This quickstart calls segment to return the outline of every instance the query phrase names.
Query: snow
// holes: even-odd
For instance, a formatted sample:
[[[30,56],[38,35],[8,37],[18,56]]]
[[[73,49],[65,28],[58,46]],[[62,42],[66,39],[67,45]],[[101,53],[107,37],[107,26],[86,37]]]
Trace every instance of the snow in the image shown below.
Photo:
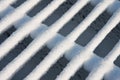
[[[87,45],[85,48],[84,47],[80,53],[82,54],[78,54],[78,55],[74,57],[72,61],[71,60],[69,64],[68,62],[67,68],[66,66],[63,71],[61,73],[57,78],[56,80],[69,80],[75,73],[80,67],[81,69],[81,67],[85,61],[89,60],[90,56],[91,58],[91,54],[88,54],[92,52],[93,52],[92,47],[93,46],[88,47]],[[79,24],[81,25],[78,25],[78,27],[70,33],[67,37],[68,37],[71,42],[72,39],[73,43],[79,36],[80,35],[84,32],[95,19],[109,6],[114,0],[111,0],[111,2],[107,2],[106,4],[106,1],[103,1],[99,3],[87,17],[87,18],[84,19],[86,20],[82,20],[84,21]],[[93,45],[95,43],[94,41]],[[68,73],[69,71],[69,75]]]
[[[61,4],[66,0],[63,0],[59,1],[55,1],[50,5],[49,5],[34,17],[32,18],[34,19],[32,19],[27,23],[23,25],[21,26],[23,27],[21,27],[16,31],[7,39],[0,45],[0,50],[1,52],[0,59],[4,57],[7,53],[8,52],[13,48],[14,48],[16,44],[17,44],[25,37],[31,32],[39,27],[39,24],[49,16],[54,10],[58,8],[60,4]]]
[[[78,54],[78,53],[77,52],[81,52],[81,51],[83,48],[83,47],[78,45],[74,43],[71,43],[74,45],[72,50],[68,51],[66,55],[65,53],[67,59],[70,60],[72,58],[74,58],[72,57]],[[104,77],[108,80],[113,80],[117,78],[119,79],[119,77],[120,71],[118,67],[114,66],[114,70],[112,71],[115,73],[110,72]],[[48,48],[52,48],[62,40],[64,39],[64,37],[58,34],[51,40],[51,41],[46,44],[50,47]],[[101,59],[101,58],[95,55],[93,58],[93,53],[91,57],[93,59],[91,59],[86,63],[84,67],[85,67],[85,70],[86,68],[89,72],[93,67],[93,65],[91,65],[95,63],[93,62],[97,60],[100,61]],[[33,36],[33,38],[36,38],[38,33],[40,33],[44,32],[47,28],[48,30],[47,26],[43,25],[38,27],[40,27],[41,28],[33,33],[31,33],[31,36]],[[25,21],[25,22],[30,19],[29,18],[28,16],[25,16],[25,19],[24,17]],[[17,24],[22,25],[20,24],[24,22],[24,20],[22,22],[21,20],[21,22],[16,24],[16,27],[17,25]],[[20,26],[17,27],[15,28],[18,28]],[[76,49],[77,51],[76,53]],[[74,53],[76,54],[73,54]],[[87,65],[88,64],[90,65]],[[115,75],[116,74],[118,75]]]
[[[98,62],[100,63],[96,65],[89,75],[86,80],[101,80],[106,73],[113,69],[113,64],[112,66],[113,63],[120,54],[120,41],[119,41],[110,53],[100,62]],[[117,78],[116,77],[116,79],[117,79]]]
[[[16,2],[18,0],[8,0],[10,1],[6,0],[1,0],[0,3],[0,13],[7,9],[10,5],[11,4]]]
[[[55,0],[54,2],[53,0],[51,4],[50,4],[44,9],[34,17],[27,23],[25,24],[12,34],[6,41],[1,44],[0,49],[1,53],[0,58],[1,59],[6,55],[8,51],[15,47],[16,44],[18,43],[32,31],[38,28],[40,23],[45,19],[56,9],[66,0]],[[33,54],[37,51],[39,47],[38,43],[41,43],[39,42],[36,43],[37,38],[34,42],[33,40],[33,43],[32,43],[22,52],[20,56],[19,56],[14,59],[12,64],[10,63],[1,71],[0,75],[0,79],[5,80],[10,79],[14,73],[19,69],[17,68],[22,68],[19,66],[22,66]],[[25,54],[28,53],[30,54]]]
[[[3,18],[2,19],[0,22],[0,27],[1,25],[0,30],[0,34],[4,32],[6,30],[11,27],[11,25],[19,20],[24,17],[24,15],[34,7],[37,3],[41,1],[42,0],[35,0],[37,1],[31,0],[29,0],[27,1],[20,6],[16,9],[14,10],[16,11],[14,11]],[[8,2],[9,2],[9,1],[8,0]]]
[[[64,25],[80,10],[81,9],[90,1],[88,0],[83,0],[76,2],[76,4],[69,9],[61,18],[52,25],[51,25],[49,29],[44,32],[45,33],[39,36],[39,37],[35,39],[35,43],[33,44],[37,43],[37,45],[40,41],[41,43],[39,45],[39,49],[47,42],[55,36],[56,34],[63,26]],[[67,41],[60,45],[60,46],[54,49],[53,48],[53,52],[52,50],[50,54],[49,52],[49,54],[38,66],[35,70],[36,71],[34,71],[26,78],[27,80],[30,79],[36,79],[41,78],[41,76],[45,74],[45,73],[50,67],[52,65],[58,60],[55,59],[59,59],[62,52],[63,54],[64,52],[64,51],[70,48],[67,47],[65,47],[66,46],[72,47],[71,46],[70,42],[71,44],[71,42],[68,41],[70,40]],[[61,47],[64,49],[66,49],[64,50],[61,50]],[[81,5],[78,4],[82,3],[81,4]],[[65,45],[64,47],[63,45],[63,44]],[[37,73],[41,72],[40,73],[40,74]]]

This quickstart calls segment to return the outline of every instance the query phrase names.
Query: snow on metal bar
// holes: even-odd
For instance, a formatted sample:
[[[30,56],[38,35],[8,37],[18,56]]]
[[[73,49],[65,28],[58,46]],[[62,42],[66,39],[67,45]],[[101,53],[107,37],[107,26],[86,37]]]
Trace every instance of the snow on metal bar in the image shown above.
[[[63,80],[61,79],[66,80],[67,80],[72,76],[73,76],[78,69],[82,66],[85,61],[89,60],[89,58],[90,58],[92,54],[89,54],[94,51],[94,50],[106,36],[120,21],[119,17],[120,15],[120,8],[117,12],[116,10],[116,14],[115,12],[114,14],[107,23],[102,29],[103,30],[100,30],[96,36],[86,45],[88,46],[84,46],[86,47],[79,53],[81,54],[79,54],[73,58],[73,60],[68,64],[66,68],[65,67],[62,73],[61,73],[57,80]],[[95,80],[97,79],[93,79],[91,80]],[[68,73],[69,71],[69,75]]]
[[[106,2],[102,1],[104,2],[102,2],[98,5],[95,8],[89,15],[78,27],[78,28],[75,29],[74,32],[75,33],[74,36],[77,36],[75,37],[77,38],[73,37],[73,33],[71,33],[67,38],[66,37],[64,41],[59,44],[54,48],[52,50],[44,59],[35,69],[36,70],[32,70],[34,71],[29,75],[28,76],[26,79],[26,80],[37,79],[39,78],[46,73],[47,70],[60,58],[64,53],[64,52],[72,47],[72,43],[77,39],[78,35],[78,33],[80,34],[85,30],[85,26],[87,28],[103,11],[115,0],[113,0],[109,2],[104,1]]]
[[[43,42],[38,40],[39,39],[35,39],[21,54],[13,61],[12,60],[11,64],[7,65],[7,67],[3,70],[2,74],[5,74],[10,75],[15,72],[26,62],[27,62],[28,59],[32,57],[30,56],[33,56],[38,49],[39,51],[39,45],[38,47],[39,43],[40,42],[41,42],[40,45],[41,43],[44,44]],[[56,29],[53,29],[53,28],[56,28],[57,26],[58,28],[57,32],[59,29],[60,26],[61,27],[71,19],[80,9],[82,9],[83,6],[85,6],[85,4],[86,4],[90,1],[88,0],[84,1],[86,0],[80,0],[82,1],[79,0],[68,12],[67,11],[65,15],[62,16],[64,17],[59,18],[61,19],[54,24],[57,24],[53,26],[53,27],[52,29],[53,31]],[[82,3],[84,4],[80,6],[78,5],[80,4]],[[12,69],[12,72],[11,72],[10,73],[10,74],[9,73],[9,69],[10,71]],[[45,39],[46,39],[44,35],[43,35]],[[40,38],[40,40],[44,40],[42,39]],[[50,34],[51,33],[47,34],[50,35]],[[56,33],[55,31],[54,34]],[[28,53],[30,54],[25,54]],[[39,41],[36,41],[37,40]]]
[[[95,37],[88,43],[86,47],[90,47],[88,48],[92,51],[94,51],[94,50],[102,41],[111,30],[116,27],[116,26],[120,21],[120,17],[119,19],[120,13],[120,9],[118,9],[110,19],[107,23],[102,29],[102,30],[99,31],[97,35],[95,35]]]
[[[107,12],[110,12],[108,13],[113,14],[120,6],[120,1],[116,0],[112,3],[114,4],[111,4],[107,10]],[[91,4],[94,5],[98,4],[101,0],[91,0]],[[110,0],[108,0],[108,1],[109,1]]]
[[[11,4],[17,1],[18,0],[1,0],[0,3],[0,13],[7,9]]]
[[[6,30],[11,27],[11,25],[19,20],[24,17],[25,13],[26,13],[32,9],[37,3],[38,5],[38,2],[42,1],[40,0],[27,0],[26,2],[21,5],[21,6],[16,9],[14,10],[16,11],[14,11],[3,18],[2,19],[0,22],[0,34],[4,32]]]
[[[111,69],[114,71],[116,71],[112,69],[113,68],[117,70],[116,72],[120,71],[118,68],[119,67],[114,66],[113,64],[114,60],[118,57],[120,53],[116,53],[119,52],[120,52],[119,49],[120,51],[119,47],[120,49],[120,41],[116,46],[103,60],[101,59],[102,60],[97,66],[96,68],[95,66],[95,68],[91,73],[87,79],[90,80],[96,80],[97,78],[97,80],[101,79],[104,75],[105,74],[108,72],[109,72],[106,78],[108,80],[120,79],[119,78],[119,77],[110,78],[111,76],[115,76],[117,75],[112,75],[112,71],[110,71]],[[57,38],[59,37],[61,41],[63,38],[64,40],[63,36],[59,35],[56,35],[55,34],[56,37],[55,37],[51,40],[52,42],[52,43],[48,42],[47,45],[51,48],[57,44],[51,44],[53,43],[59,40],[56,39],[57,36]],[[74,49],[73,50],[75,53],[77,49],[75,48],[79,48],[80,50],[79,51],[84,48],[82,48],[82,47],[78,45],[73,42],[72,44],[71,42],[72,47],[74,44]],[[70,59],[69,56],[71,55],[72,51],[71,53],[71,49],[69,52],[66,53],[70,53],[70,54],[66,54],[66,58],[69,59]],[[25,23],[23,21],[25,20],[21,21],[18,23],[14,25],[18,26],[22,24],[20,23]],[[35,30],[35,34],[32,35],[31,33],[32,38],[34,38],[38,35],[37,34]],[[44,30],[49,29],[47,28],[42,26],[39,28],[44,29],[41,31],[46,31]],[[24,17],[26,18],[24,18],[27,22],[29,19],[29,17],[25,15]],[[90,44],[91,46],[94,41],[96,41],[93,37],[93,42],[91,40],[91,44],[89,42],[89,46]],[[22,66],[19,66],[19,68],[15,70],[16,71],[12,74],[11,75],[12,75],[18,70],[20,70],[18,69]],[[93,48],[89,51],[91,51],[90,53],[93,53],[92,50]],[[98,58],[98,56],[94,56],[96,57],[97,60]],[[97,77],[99,73],[99,77],[96,78],[96,75]],[[93,55],[96,55],[94,54],[92,54],[92,59],[93,57]],[[101,41],[98,41],[98,45],[100,42]],[[105,66],[107,69],[104,70]],[[110,29],[108,31],[112,29],[110,27]],[[11,76],[8,78],[13,77]],[[106,31],[107,35],[109,32],[107,33]],[[90,61],[86,62],[89,63],[89,62]],[[85,68],[85,69],[89,70],[86,68]],[[14,60],[13,63],[14,65]],[[118,75],[120,74],[119,72]],[[18,28],[17,26],[16,28]],[[16,65],[18,65],[17,63]],[[117,25],[117,22],[116,23]],[[10,69],[11,71],[11,68]]]
[[[83,47],[75,43],[73,43],[74,47],[67,52],[66,52],[65,56],[67,60],[70,60],[76,55],[83,49]],[[105,80],[115,80],[116,78],[119,79],[120,72],[120,68],[116,66],[113,64],[113,68],[115,69],[112,69],[109,73],[105,75]],[[92,68],[93,68],[95,63],[93,62],[96,61],[100,61],[103,59],[101,58],[95,54],[93,53],[92,52],[93,55],[91,59],[85,63],[84,68],[85,69],[90,72],[91,70],[92,72]],[[47,47],[51,49],[65,38],[66,37],[61,36],[63,35],[57,34],[50,42],[46,43]],[[47,26],[43,24],[39,26],[41,27],[40,28],[31,33],[30,36],[34,39],[40,34],[44,32],[48,29],[48,26]],[[26,15],[25,15],[23,19],[19,22],[15,24],[14,23],[15,28],[19,28],[21,24],[23,24],[31,19],[30,18],[30,17]],[[8,11],[10,11],[14,10],[14,8],[10,6]],[[116,74],[118,75],[113,75]]]
[[[110,53],[98,64],[96,65],[89,75],[86,80],[102,80],[103,76],[112,69],[113,69],[113,64],[112,66],[113,63],[117,58],[120,54],[120,41],[119,41]],[[118,80],[117,77],[116,80]]]
[[[16,29],[17,29],[27,22],[31,20],[33,18],[29,17],[26,13],[23,18],[19,20],[17,21],[19,22],[13,23],[13,24]],[[0,14],[0,18],[2,18],[6,16],[8,14],[9,14],[15,10],[17,8],[15,8],[11,6],[10,5],[7,9],[7,10]]]
[[[53,1],[39,13],[28,22],[22,26],[16,31],[8,38],[0,45],[0,53],[1,51],[0,59],[2,59],[6,54],[7,56],[7,52],[8,52],[12,49],[25,37],[31,32],[39,27],[40,23],[44,20],[56,9],[66,0],[55,0]]]
[[[45,31],[42,35],[38,36],[39,37],[35,39],[33,43],[30,44],[32,44],[30,49],[29,47],[28,49],[31,50],[32,48],[33,47],[36,46],[36,50],[35,48],[34,51],[32,50],[31,52],[35,52],[33,53],[31,54],[35,54],[36,51],[40,49],[46,42],[53,38],[56,34],[56,32],[57,32],[62,28],[64,24],[72,18],[79,10],[80,9],[86,5],[89,1],[89,0],[84,1],[86,0],[78,0],[74,6],[69,10],[57,21],[55,21],[57,22],[53,24],[49,29]],[[37,74],[33,75],[36,76],[31,78],[33,79],[37,79],[43,77],[41,76],[45,74],[45,70],[44,72],[45,69],[41,69],[43,68],[42,66],[40,70],[42,71],[40,73],[42,74],[35,75]],[[39,44],[38,48],[35,44],[38,44],[39,43]],[[29,80],[27,79],[32,79],[28,77],[25,79]],[[42,42],[40,43],[38,42]],[[79,5],[80,4],[82,5]],[[49,36],[50,35],[52,36]]]

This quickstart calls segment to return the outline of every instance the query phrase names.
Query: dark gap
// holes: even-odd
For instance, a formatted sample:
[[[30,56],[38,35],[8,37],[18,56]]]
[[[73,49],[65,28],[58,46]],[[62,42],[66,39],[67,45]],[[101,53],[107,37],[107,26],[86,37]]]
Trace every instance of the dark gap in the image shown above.
[[[120,22],[115,28],[113,31],[113,33],[114,33],[116,37],[120,38]]]
[[[16,2],[11,5],[15,8],[17,8],[18,7],[26,1],[28,0],[17,0]]]
[[[8,53],[9,54],[5,56],[0,62],[0,70],[1,70],[9,63],[23,51],[32,40],[30,37],[25,38],[22,42],[21,42],[13,49]]]
[[[70,80],[85,80],[85,79],[89,74],[88,70],[87,72],[83,67],[79,69],[76,73]]]
[[[73,5],[77,0],[68,0],[69,4]]]
[[[119,25],[117,25],[106,37],[95,50],[94,52],[96,52],[94,53],[101,57],[105,57],[113,48],[120,39],[120,33],[119,35],[120,31],[116,33],[117,28],[118,30]]]
[[[120,68],[120,56],[118,56],[118,57],[114,62],[114,64]]]
[[[101,31],[100,30],[107,22],[111,16],[109,15],[108,14],[105,10],[91,25],[87,28],[77,40],[76,43],[81,44],[79,45],[85,46],[87,43],[88,45],[88,42],[99,32],[97,31]]]
[[[102,80],[105,80],[103,76]]]
[[[66,59],[67,58],[61,57],[48,71],[40,80],[55,80],[58,74],[59,76],[60,73],[64,68],[68,62]]]
[[[67,36],[76,26],[77,28],[78,23],[79,25],[81,21],[84,20],[84,19],[89,13],[93,8],[94,7],[89,4],[91,3],[87,4],[82,10],[80,10],[69,22],[58,32],[64,36]]]
[[[28,15],[31,17],[35,16],[37,13],[38,13],[44,8],[52,1],[50,0],[43,0],[37,4],[33,9],[29,11]]]
[[[70,2],[68,1],[64,2],[61,6],[60,4],[59,8],[56,9],[44,22],[43,20],[43,23],[49,26],[53,24],[55,22],[68,10],[72,5],[68,3]]]
[[[0,44],[8,38],[8,37],[16,30],[13,26],[7,30],[0,35]]]
[[[26,63],[25,64],[13,77],[11,80],[22,80],[35,68],[40,62],[40,60],[41,62],[46,55],[47,55],[50,50],[50,48],[49,50],[46,46],[44,47],[40,50],[36,53],[38,54],[36,54]]]

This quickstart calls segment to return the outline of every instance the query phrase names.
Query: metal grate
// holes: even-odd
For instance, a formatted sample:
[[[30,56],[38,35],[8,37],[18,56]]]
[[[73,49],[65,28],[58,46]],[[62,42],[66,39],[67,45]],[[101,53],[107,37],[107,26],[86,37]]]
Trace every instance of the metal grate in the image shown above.
[[[26,14],[31,11],[39,2],[39,4],[45,1],[43,0],[27,0],[22,3],[18,7],[14,8],[14,7],[10,5],[18,1],[16,0],[1,0],[0,3],[0,18],[1,16],[0,25],[0,33],[1,35],[5,33],[8,29],[12,28],[12,24],[16,28],[11,35],[2,42],[0,46],[0,60],[2,61],[9,53],[12,50],[24,39],[30,35],[33,39],[23,50],[21,53],[12,60],[1,70],[0,75],[0,80],[8,80],[12,79],[15,74],[30,60],[31,60],[34,55],[46,45],[51,49],[50,51],[38,65],[25,77],[24,76],[24,80],[37,80],[41,79],[42,80],[42,78],[53,65],[64,55],[66,59],[70,60],[60,73],[61,74],[57,75],[55,80],[69,80],[74,75],[83,65],[85,70],[90,71],[89,75],[86,78],[86,80],[100,80],[104,78],[106,80],[120,80],[120,68],[114,64],[115,60],[119,57],[120,51],[120,41],[117,41],[116,45],[111,50],[107,55],[103,58],[99,56],[94,53],[95,50],[111,31],[119,24],[120,20],[120,2],[116,0],[79,0],[75,1],[71,0],[50,0],[47,6],[43,6],[45,7],[39,11],[35,16],[31,17]],[[103,26],[98,32],[84,47],[76,43],[76,41],[90,26],[104,11],[106,11],[111,15],[107,22]],[[73,17],[74,17],[85,8],[87,4],[91,4],[95,6],[93,8],[87,16],[83,16],[84,19],[79,22],[77,23],[79,23],[70,33],[66,36],[65,37],[59,33],[61,29],[63,29],[68,22],[74,19]],[[72,6],[68,9],[56,20],[48,26],[44,24],[51,15],[62,6],[68,4],[68,1]],[[116,35],[119,34],[119,28],[117,28],[118,32],[117,31]]]

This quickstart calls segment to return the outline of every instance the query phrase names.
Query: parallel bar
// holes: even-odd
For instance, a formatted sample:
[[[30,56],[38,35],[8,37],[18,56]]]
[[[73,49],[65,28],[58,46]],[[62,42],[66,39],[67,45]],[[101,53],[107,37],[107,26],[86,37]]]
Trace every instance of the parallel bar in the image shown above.
[[[114,4],[112,4],[108,7],[106,11],[110,14],[113,14],[120,6],[120,1],[116,0],[112,3]],[[96,5],[101,1],[103,0],[91,0],[91,4],[95,6]],[[108,1],[110,0],[106,0]]]
[[[102,74],[102,75],[99,75],[99,77],[97,77],[97,80],[98,80],[99,77],[102,78],[106,72],[106,73],[113,68],[113,63],[109,63],[109,62],[113,62],[118,57],[119,54],[117,53],[115,54],[112,51],[111,54],[108,55],[108,56],[106,56],[104,60],[102,60],[102,62],[100,64],[99,68],[96,69],[96,68],[94,70],[95,70],[95,72],[94,71],[92,71],[93,73],[91,73],[92,75],[91,76],[93,76],[93,78],[91,80],[93,80],[93,79],[96,80],[96,76],[95,75],[98,75],[98,73]],[[107,69],[105,69],[104,72],[103,69],[106,67]],[[116,47],[116,51],[118,51],[117,47]],[[116,79],[119,79],[119,78],[116,78]],[[119,48],[120,46],[118,45]],[[114,55],[113,57],[112,55]],[[109,68],[107,68],[109,66]],[[103,72],[101,72],[102,70]],[[89,78],[87,78],[89,80]],[[48,43],[49,46],[49,43]],[[115,51],[115,48],[114,51]],[[53,40],[55,40],[53,39]],[[109,59],[109,61],[108,60]],[[101,68],[99,69],[99,68]],[[97,73],[95,74],[95,73]],[[46,28],[47,29],[47,28]],[[51,43],[50,44],[51,44]],[[74,44],[73,44],[74,45]],[[113,51],[113,50],[112,50]],[[120,52],[120,51],[119,51]],[[104,65],[105,64],[105,65]],[[116,67],[115,67],[116,68]],[[102,77],[101,77],[102,76]]]
[[[120,77],[119,78],[120,72],[120,68],[113,64],[114,68],[114,69],[110,71],[112,72],[107,73],[105,76],[105,80],[112,80],[119,79]],[[76,55],[80,52],[83,47],[75,43],[74,42],[74,47],[69,51],[65,54],[66,59],[69,60],[70,60]],[[88,63],[85,63],[84,68],[85,69],[88,71],[92,71],[92,67],[94,66],[94,61],[98,61],[103,59],[101,58],[93,53],[92,53],[94,57],[93,58],[86,62]],[[51,41],[47,43],[48,48],[52,49],[52,48],[64,39],[66,37],[61,36],[63,35],[57,34]],[[49,26],[43,25],[41,26],[43,27],[41,27],[29,35],[33,38],[33,39],[37,37],[35,36],[39,36],[37,35],[40,34],[49,28],[47,27]],[[25,22],[30,20],[30,17],[26,15],[25,16],[20,22],[19,22],[15,24],[14,23],[15,28],[19,28],[21,24],[25,23]],[[9,11],[15,10],[14,9],[14,8],[10,6],[9,7]],[[3,16],[0,15],[2,17],[6,15],[6,13],[4,14],[1,15]]]
[[[1,51],[0,59],[2,59],[6,54],[7,56],[7,53],[17,45],[22,39],[26,37],[29,33],[38,28],[42,21],[46,19],[51,13],[52,15],[52,12],[56,10],[65,0],[55,0],[53,1],[44,9],[34,17],[28,22],[23,25],[16,31],[7,39],[0,45],[0,53]]]
[[[18,0],[1,0],[0,3],[0,13],[7,9],[11,4],[16,2]]]
[[[22,25],[26,23],[32,19],[32,17],[31,17],[26,14],[25,14],[23,18],[18,21],[19,22],[13,23],[13,24],[16,29],[20,28]],[[11,13],[12,12],[14,12],[16,8],[15,8],[11,6],[10,6],[6,9],[8,10],[3,11],[5,12],[0,13],[0,18],[2,18]]]
[[[120,9],[118,9],[110,19],[107,23],[102,29],[102,30],[99,31],[97,35],[95,35],[95,37],[88,43],[86,47],[88,47],[91,51],[95,51],[94,50],[102,41],[107,35],[108,33],[109,35],[109,33],[112,29],[116,27],[116,26],[120,21],[120,17],[119,19],[120,15]]]
[[[112,69],[113,69],[112,63],[113,65],[113,63],[120,54],[120,41],[119,41],[110,53],[97,65],[96,66],[91,72],[87,78],[86,80],[102,80],[103,76]],[[118,80],[117,77],[116,80]]]
[[[119,17],[120,15],[120,8],[119,10],[114,13],[114,14],[107,23],[102,29],[103,30],[100,30],[96,36],[87,44],[88,45],[84,47],[86,48],[84,49],[79,53],[81,54],[76,55],[72,60],[67,66],[65,69],[64,67],[64,69],[60,75],[57,80],[63,80],[61,79],[66,80],[67,80],[72,76],[73,76],[78,69],[82,67],[80,66],[84,65],[82,64],[87,61],[91,58],[92,54],[89,54],[93,52],[96,47],[101,43],[99,42],[103,42],[102,41],[111,30],[116,27],[116,26],[120,21]],[[90,80],[92,79],[92,80],[96,80],[97,79],[93,79],[91,78]],[[68,73],[69,71],[69,75]]]
[[[86,27],[86,30],[88,26],[102,13],[113,1],[108,2],[104,1],[102,2],[98,5],[97,6],[93,11],[93,12],[89,14],[89,15],[74,31],[75,34],[71,36],[72,33],[59,44],[54,48],[52,50],[44,59],[35,69],[36,70],[32,70],[34,71],[29,75],[28,76],[26,79],[27,80],[32,80],[40,78],[41,76],[45,74],[50,67],[63,55],[65,51],[69,49],[73,46],[72,44],[77,37],[76,38],[72,36],[78,36],[78,32],[80,35],[85,29]],[[60,79],[63,80],[65,79]],[[70,36],[72,37],[69,37]]]
[[[21,27],[15,32],[10,36],[12,37],[9,37],[5,42],[4,41],[0,47],[0,51],[5,51],[0,53],[3,53],[0,55],[0,59],[4,57],[7,53],[8,51],[15,47],[15,45],[27,35],[32,31],[38,28],[41,22],[47,18],[50,14],[62,4],[65,0],[55,0],[53,1],[44,9],[34,17],[27,23]],[[9,64],[9,66],[14,66],[12,67],[5,67],[0,73],[0,80],[8,80],[14,75],[16,71],[18,71],[17,67],[18,68],[22,68],[18,65],[23,65],[21,64],[25,63],[26,59],[25,61],[26,57],[29,57],[29,51],[28,54],[24,54],[27,56],[22,57],[21,53],[19,57],[20,59],[20,61],[16,63],[15,67],[14,64],[17,60],[15,58],[12,64]],[[35,48],[34,46],[33,50]],[[7,70],[8,69],[10,70]]]
[[[38,2],[42,1],[40,0],[28,0],[25,2],[20,6],[16,9],[14,10],[16,11],[14,11],[3,18],[1,19],[0,24],[0,34],[4,32],[6,30],[11,27],[11,25],[19,20],[24,17],[25,14],[29,11],[36,5],[38,4]],[[8,0],[8,2],[9,2],[9,1]]]
[[[45,39],[46,39],[44,35],[46,35],[44,32],[43,37],[42,36],[38,41],[38,39],[39,37],[32,42],[19,56],[15,58],[15,60],[11,62],[11,63],[6,66],[8,67],[5,67],[2,73],[2,75],[3,77],[3,74],[12,75],[10,74],[14,73],[21,68],[24,63],[32,57],[30,56],[33,56],[37,50],[39,50],[39,44],[44,44],[42,41],[40,41],[42,37],[42,40]],[[49,34],[55,34],[59,29],[63,27],[63,25],[67,23],[81,8],[82,10],[82,7],[86,5],[89,1],[89,0],[84,1],[86,0],[79,0],[72,8],[65,13],[65,15],[63,15],[54,25],[53,23],[53,27],[52,25],[50,29],[47,30],[51,30],[56,31],[54,33],[50,33],[47,35],[51,36],[53,36]],[[9,72],[9,70],[11,70],[12,68],[12,72]],[[56,30],[54,29],[57,28]],[[82,5],[81,3],[82,3],[83,3]],[[80,3],[81,5],[80,7]],[[40,46],[43,47],[41,45]],[[36,78],[35,80],[37,80]]]
[[[4,42],[3,43],[0,47],[0,51],[3,50],[6,52],[2,52],[2,55],[0,55],[0,58],[2,58],[6,55],[8,51],[15,47],[15,45],[27,35],[32,31],[38,28],[41,22],[45,19],[56,9],[66,0],[55,0],[53,1],[44,9],[32,19],[27,23],[21,27],[15,32],[10,36],[12,37],[10,37]],[[3,69],[0,73],[0,79],[3,80],[7,80],[9,79],[15,74],[16,70],[18,71],[18,69],[15,68],[20,68],[19,64],[20,66],[23,62],[24,64],[26,60],[23,58],[26,58],[29,54],[25,54],[27,55],[26,57],[22,57],[22,55],[20,59],[21,59],[19,63],[18,61],[16,65],[15,66],[17,67],[9,67],[9,68],[8,72],[6,69],[7,67]],[[11,66],[15,63],[13,63],[9,65],[11,65]],[[16,59],[13,60],[16,61]]]
[[[110,14],[113,14],[120,6],[120,1],[116,0],[115,1],[115,2],[108,7],[110,8],[107,8],[107,12]],[[102,0],[90,0],[91,5],[95,6]],[[6,15],[5,13],[4,15],[4,10],[1,14],[0,12],[0,18],[2,14],[2,17]],[[7,9],[11,7],[10,5]],[[5,1],[6,0],[4,0],[4,1]],[[5,9],[5,11],[6,11],[6,10]]]
[[[88,0],[78,0],[75,4],[71,9],[66,12],[68,13],[66,13],[55,23],[47,30],[41,35],[37,38],[36,38],[31,46],[32,47],[27,49],[31,50],[32,48],[33,47],[34,47],[36,43],[37,45],[39,41],[40,42],[42,43],[39,43],[39,46],[37,48],[39,49],[33,49],[35,50],[31,52],[34,52],[31,54],[35,54],[35,52],[39,50],[42,46],[56,35],[56,31],[57,33],[63,26],[66,22],[66,19],[68,21],[70,19],[76,14],[74,13],[77,13],[79,9],[83,9],[81,8],[83,7],[90,1]],[[41,67],[40,72],[40,74],[36,74],[35,72],[35,75],[34,74],[30,74],[30,76],[34,76],[35,77],[30,78],[32,77],[29,78],[29,75],[26,79],[25,77],[25,80],[33,80],[34,79],[35,80],[40,78],[47,72],[44,70],[48,70],[46,69],[48,68],[44,69],[46,68],[44,67],[45,68]],[[55,59],[54,57],[53,59]],[[46,65],[42,65],[44,66]]]

